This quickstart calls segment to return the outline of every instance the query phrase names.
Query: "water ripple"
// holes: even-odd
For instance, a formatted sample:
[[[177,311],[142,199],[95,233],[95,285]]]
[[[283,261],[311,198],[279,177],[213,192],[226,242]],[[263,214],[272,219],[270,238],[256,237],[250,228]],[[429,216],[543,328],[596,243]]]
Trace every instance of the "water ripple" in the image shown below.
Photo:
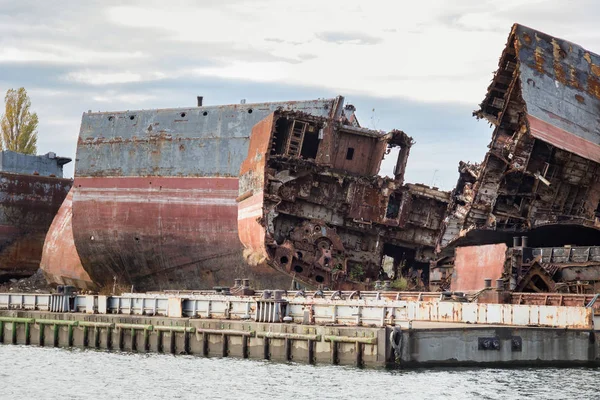
[[[0,345],[0,358],[2,362],[0,377],[0,398],[21,399],[41,398],[46,399],[165,399],[229,399],[233,397],[283,399],[307,398],[328,399],[446,399],[564,399],[568,398],[587,399],[599,398],[595,382],[598,377],[598,369],[588,368],[450,369],[384,370],[360,369],[348,367],[316,366],[233,359],[206,358],[149,354],[136,354]]]

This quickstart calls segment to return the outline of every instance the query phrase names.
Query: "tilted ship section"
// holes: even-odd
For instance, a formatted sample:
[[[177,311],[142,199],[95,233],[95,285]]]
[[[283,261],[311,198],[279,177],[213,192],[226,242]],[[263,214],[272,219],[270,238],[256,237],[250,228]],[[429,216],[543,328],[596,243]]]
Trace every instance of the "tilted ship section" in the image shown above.
[[[478,265],[493,248],[485,246],[504,242],[503,254],[494,277],[503,280],[505,289],[524,291],[565,291],[574,293],[595,292],[599,286],[600,275],[594,265],[596,246],[600,241],[600,206],[600,57],[578,45],[515,23],[500,58],[499,67],[475,117],[488,119],[495,127],[488,153],[481,164],[461,163],[459,167],[460,178],[455,189],[439,245],[441,258],[434,273],[436,282],[445,289],[450,279],[459,280],[480,270],[489,270],[491,261]],[[528,245],[544,255],[538,257],[526,252],[520,261],[514,259]],[[561,254],[560,246],[569,254],[572,246],[574,256],[566,261],[546,254]],[[528,244],[510,246],[513,238],[523,236]],[[454,261],[454,248],[468,246],[462,249]],[[464,290],[459,284],[452,289]]]

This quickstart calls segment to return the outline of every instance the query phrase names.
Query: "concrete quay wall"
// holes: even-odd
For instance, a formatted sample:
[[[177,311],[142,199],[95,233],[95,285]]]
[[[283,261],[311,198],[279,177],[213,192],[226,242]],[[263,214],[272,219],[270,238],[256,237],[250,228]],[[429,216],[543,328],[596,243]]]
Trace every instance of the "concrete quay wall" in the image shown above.
[[[398,327],[335,326],[253,322],[248,321],[112,315],[93,315],[31,311],[0,311],[0,343],[57,347],[71,347],[145,353],[187,354],[208,357],[231,357],[317,364],[350,365],[364,367],[462,366],[467,365],[510,366],[517,365],[600,365],[600,349],[597,332],[588,330],[498,326],[413,322],[412,326]]]
[[[600,365],[600,348],[598,344],[598,332],[587,330],[497,326],[493,327],[475,326],[432,329],[424,327],[403,332],[404,338],[408,343],[402,348],[401,366],[467,366],[471,365],[490,366],[551,366]]]

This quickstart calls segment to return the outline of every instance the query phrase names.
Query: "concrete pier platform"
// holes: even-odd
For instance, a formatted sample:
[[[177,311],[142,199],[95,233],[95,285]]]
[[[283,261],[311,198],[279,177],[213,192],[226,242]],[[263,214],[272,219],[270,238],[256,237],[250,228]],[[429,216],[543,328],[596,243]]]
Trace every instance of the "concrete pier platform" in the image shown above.
[[[266,322],[223,319],[189,318],[111,314],[90,314],[67,312],[0,310],[0,343],[9,344],[80,348],[147,353],[188,354],[206,357],[232,357],[315,364],[353,365],[360,367],[376,367],[465,366],[469,365],[498,366],[530,365],[543,366],[568,365],[600,365],[600,350],[598,332],[588,329],[573,329],[417,321],[402,322],[394,326],[352,326]]]

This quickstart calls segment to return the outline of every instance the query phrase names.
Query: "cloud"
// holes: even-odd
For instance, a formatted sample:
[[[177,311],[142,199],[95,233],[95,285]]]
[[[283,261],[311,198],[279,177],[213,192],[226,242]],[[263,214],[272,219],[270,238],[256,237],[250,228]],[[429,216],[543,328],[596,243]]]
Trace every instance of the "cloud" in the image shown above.
[[[69,84],[74,82],[112,85],[136,76],[143,82],[153,82],[153,74],[182,77],[199,69],[205,78],[211,76],[321,86],[331,90],[389,98],[402,96],[421,101],[457,101],[474,106],[480,101],[491,77],[511,25],[516,20],[560,36],[571,36],[589,48],[600,47],[600,38],[596,33],[594,16],[600,6],[588,0],[575,1],[570,14],[574,18],[563,18],[564,6],[554,2],[487,1],[457,0],[451,4],[440,0],[413,3],[409,10],[401,4],[375,0],[355,7],[341,0],[293,2],[283,8],[271,0],[244,1],[235,0],[213,3],[182,1],[167,4],[159,1],[131,1],[124,5],[118,1],[67,2],[62,7],[50,2],[39,3],[27,0],[18,2],[3,1],[0,17],[0,70],[8,63],[60,64],[72,67],[67,73]],[[349,59],[339,68],[334,67]]]
[[[298,53],[298,58],[302,60],[311,60],[316,59],[319,57],[315,54],[305,53],[300,53],[299,55]]]
[[[265,38],[264,40],[268,42],[280,43],[284,43],[285,41],[283,39],[277,38]]]
[[[119,83],[136,82],[140,82],[142,79],[142,75],[137,73],[133,73],[129,71],[117,72],[105,72],[86,70],[79,71],[73,71],[68,73],[63,79],[93,85],[103,85]]]
[[[116,92],[114,91],[110,91],[102,95],[97,95],[92,97],[92,100],[97,103],[113,104],[117,103],[124,104],[137,105],[148,102],[157,98],[157,95],[147,94],[123,93]]]
[[[331,31],[325,32],[317,33],[317,37],[325,42],[329,42],[337,44],[368,45],[372,45],[377,44],[382,42],[382,39],[358,32],[338,32]]]
[[[380,129],[402,128],[418,141],[411,151],[407,172],[407,181],[431,183],[434,170],[437,185],[450,189],[456,181],[456,167],[459,160],[481,161],[491,136],[488,126],[471,118],[471,112],[482,99],[514,21],[578,43],[591,50],[600,51],[600,37],[596,21],[600,5],[592,0],[573,0],[566,15],[564,5],[556,1],[431,0],[411,3],[410,9],[401,2],[374,0],[354,6],[343,0],[290,2],[283,7],[273,0],[203,2],[180,0],[167,3],[158,0],[136,1],[103,0],[51,2],[0,0],[0,95],[8,88],[25,86],[40,117],[40,152],[52,151],[74,158],[81,113],[87,111],[194,106],[196,95],[203,95],[207,104],[237,103],[243,98],[252,101],[306,99],[344,94],[357,108],[362,124]]]

